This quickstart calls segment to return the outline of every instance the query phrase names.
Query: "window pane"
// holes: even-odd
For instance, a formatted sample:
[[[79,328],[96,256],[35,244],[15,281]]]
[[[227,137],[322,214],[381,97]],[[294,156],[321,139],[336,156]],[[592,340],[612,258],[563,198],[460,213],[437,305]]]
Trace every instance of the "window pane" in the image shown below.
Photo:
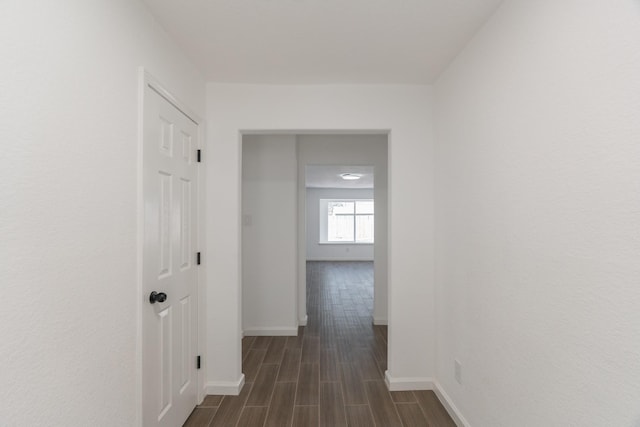
[[[354,202],[333,201],[328,203],[328,214],[329,216],[337,214],[354,214]]]
[[[359,214],[373,214],[374,212],[374,201],[372,200],[365,200],[361,201],[356,201],[356,213]]]
[[[353,215],[328,215],[328,242],[353,242],[354,234],[354,226]]]
[[[361,242],[374,243],[374,215],[356,215],[356,242]]]

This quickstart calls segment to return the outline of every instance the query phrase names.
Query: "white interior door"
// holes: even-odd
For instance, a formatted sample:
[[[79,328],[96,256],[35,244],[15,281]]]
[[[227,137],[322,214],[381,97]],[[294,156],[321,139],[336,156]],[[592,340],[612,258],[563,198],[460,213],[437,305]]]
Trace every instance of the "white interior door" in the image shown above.
[[[196,353],[197,349],[197,276],[196,268],[197,216],[197,167],[198,125],[146,84],[144,101],[143,154],[144,229],[143,256],[143,350],[143,426],[180,427],[196,405],[197,393]]]

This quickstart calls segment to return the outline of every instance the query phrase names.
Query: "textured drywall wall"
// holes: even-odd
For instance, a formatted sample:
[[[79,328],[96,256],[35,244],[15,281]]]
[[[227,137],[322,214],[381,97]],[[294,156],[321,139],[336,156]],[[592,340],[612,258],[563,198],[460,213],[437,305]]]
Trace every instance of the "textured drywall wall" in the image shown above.
[[[242,145],[242,299],[243,331],[248,335],[296,334],[298,325],[296,300],[297,290],[297,198],[298,172],[296,142],[296,135],[244,135]]]
[[[474,427],[527,426],[640,426],[640,53],[640,3],[636,1],[543,1],[507,1],[437,83],[437,330],[437,379],[468,422]],[[462,362],[462,386],[454,380],[454,358]]]
[[[0,7],[0,139],[2,143],[0,193],[0,280],[3,300],[0,311],[0,426],[130,426],[139,423],[136,357],[137,310],[143,299],[137,293],[136,256],[137,232],[138,67],[142,65],[200,115],[204,112],[204,82],[196,70],[181,54],[138,1],[112,0],[49,2],[26,0],[7,0]]]
[[[431,88],[426,86],[355,86],[351,85],[289,86],[210,84],[207,91],[208,155],[209,163],[206,184],[210,197],[208,201],[207,241],[218,243],[208,250],[204,262],[208,277],[216,277],[216,283],[207,289],[208,362],[219,369],[207,372],[210,382],[237,382],[241,379],[240,316],[240,209],[241,199],[240,170],[241,162],[240,131],[329,130],[339,134],[349,130],[389,130],[389,372],[396,377],[428,378],[434,375],[434,324],[433,281],[434,277],[433,174],[424,172],[433,169],[433,139],[431,117]],[[225,200],[225,209],[216,209],[217,200]]]
[[[326,241],[327,226],[326,213],[326,203],[324,209],[325,220],[321,222],[320,199],[374,199],[374,189],[344,189],[322,188],[306,188],[306,260],[314,261],[374,261],[374,244],[320,243],[322,233]]]

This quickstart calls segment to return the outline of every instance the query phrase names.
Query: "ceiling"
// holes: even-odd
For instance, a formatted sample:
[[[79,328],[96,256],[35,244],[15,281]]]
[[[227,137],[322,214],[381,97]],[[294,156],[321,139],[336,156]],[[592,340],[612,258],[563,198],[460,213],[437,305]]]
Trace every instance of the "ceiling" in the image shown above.
[[[341,188],[374,189],[374,170],[373,166],[350,166],[328,165],[306,165],[306,188]],[[343,173],[353,173],[362,175],[362,179],[350,181],[342,179],[339,175]]]
[[[143,0],[156,18],[201,69],[208,81],[238,83],[305,84],[355,83],[366,84],[431,84],[495,9],[502,0]]]

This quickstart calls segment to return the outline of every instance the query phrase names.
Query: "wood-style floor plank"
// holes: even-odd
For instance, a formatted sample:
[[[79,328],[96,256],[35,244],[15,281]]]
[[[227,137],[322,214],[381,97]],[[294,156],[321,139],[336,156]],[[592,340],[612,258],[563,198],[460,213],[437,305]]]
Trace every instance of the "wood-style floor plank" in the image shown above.
[[[372,380],[383,379],[383,376],[373,355],[372,352],[367,349],[360,349],[357,359],[358,362],[357,365],[360,371],[362,380]]]
[[[327,349],[321,349],[320,368],[320,381],[340,381],[340,375],[338,367],[338,361],[337,350],[334,348]]]
[[[394,391],[390,392],[392,399],[395,403],[413,403],[417,402],[415,397],[412,391]]]
[[[279,366],[274,364],[263,364],[256,378],[251,392],[246,403],[247,406],[268,406],[270,402],[272,394],[279,368]]]
[[[298,332],[297,336],[291,336],[287,337],[287,339],[285,347],[288,348],[296,348],[301,349],[302,347],[304,335],[304,328],[305,327],[301,326],[298,328]]]
[[[215,414],[218,408],[216,407],[209,407],[205,408],[196,408],[191,414],[185,423],[183,427],[205,427],[209,425]]]
[[[253,349],[264,349],[264,350],[268,349],[269,345],[271,342],[273,337],[269,336],[259,336],[257,337],[256,337],[251,347]]]
[[[245,375],[245,382],[250,383],[254,381],[257,374],[263,362],[267,349],[253,349],[249,350],[245,359],[243,363],[243,372]]]
[[[401,403],[396,405],[397,410],[403,423],[404,427],[430,427],[430,425],[426,419],[425,416],[417,403]],[[433,425],[439,427],[438,423]]]
[[[251,347],[256,337],[251,336],[247,336],[242,338],[242,360],[244,361],[247,355],[247,354]]]
[[[402,424],[400,420],[394,404],[388,391],[386,386],[382,380],[377,380],[375,381],[365,381],[365,388],[367,397],[376,425],[388,427],[402,427]]]
[[[345,403],[349,405],[360,404],[366,404],[368,403],[364,387],[364,383],[362,379],[357,365],[353,363],[348,363],[344,364],[340,364],[341,378],[345,396]]]
[[[250,392],[251,386],[246,384],[241,391],[239,396],[225,396],[217,410],[210,425],[212,427],[222,427],[233,426],[237,423],[245,404],[247,398]]]
[[[220,404],[224,396],[220,395],[207,395],[203,400],[203,402],[198,406],[202,408],[209,407],[218,407]]]
[[[429,423],[439,427],[456,427],[455,423],[442,405],[433,391],[428,390],[426,391],[413,391],[414,394],[426,418]]]
[[[336,347],[338,352],[338,360],[342,363],[350,363],[355,361],[357,354],[354,346],[352,341],[346,338],[338,338]]]
[[[345,409],[346,409],[346,415],[347,419],[348,427],[370,427],[375,425],[368,405],[347,405]]]
[[[293,416],[294,402],[296,395],[296,388],[297,384],[292,382],[286,383],[276,383],[265,424],[265,427],[277,427],[288,426],[291,424]]]
[[[280,366],[280,370],[277,379],[278,382],[297,382],[300,364],[301,350],[300,348],[285,348],[282,362]]]
[[[320,427],[337,427],[346,426],[345,406],[343,397],[341,384],[338,382],[327,382],[321,384],[320,393]]]
[[[305,336],[302,349],[301,363],[320,363],[320,337],[316,336]]]
[[[319,406],[296,406],[294,409],[294,415],[293,420],[292,427],[319,427]]]
[[[296,399],[295,405],[319,405],[319,387],[320,383],[319,376],[319,364],[315,363],[301,363],[300,369]]]
[[[281,363],[284,350],[287,341],[287,337],[283,336],[277,336],[272,339],[267,350],[263,363],[272,363],[279,364]]]
[[[237,425],[244,427],[263,427],[265,420],[268,408],[266,407],[252,407],[246,406],[243,411]]]
[[[373,353],[375,357],[378,362],[386,362],[387,358],[387,342],[379,335],[375,335],[374,340]]]

